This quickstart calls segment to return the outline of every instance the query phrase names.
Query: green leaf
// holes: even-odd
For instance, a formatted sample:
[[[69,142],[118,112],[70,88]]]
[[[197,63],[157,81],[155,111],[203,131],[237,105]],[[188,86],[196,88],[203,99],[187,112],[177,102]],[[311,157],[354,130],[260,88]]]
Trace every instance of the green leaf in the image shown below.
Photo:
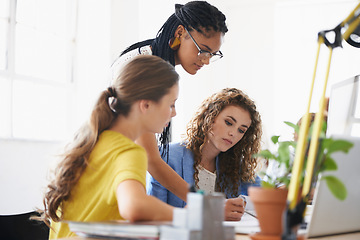
[[[321,148],[321,146],[317,153],[317,158],[315,163],[317,167],[321,167],[322,165],[322,169],[326,169],[324,167],[324,163],[326,159],[324,153],[324,152]]]
[[[287,175],[285,176],[280,177],[277,179],[279,183],[283,183],[287,186],[285,187],[288,187],[290,183],[290,176]]]
[[[265,181],[261,181],[261,186],[265,188],[275,188],[275,185],[271,183]]]
[[[278,143],[278,140],[280,136],[273,136],[272,135],[271,140],[274,144]]]
[[[347,196],[347,191],[345,186],[337,177],[333,176],[323,176],[323,178],[326,182],[329,189],[336,198],[340,200],[345,200]]]
[[[337,165],[333,158],[332,158],[329,156],[328,155],[325,159],[324,163],[323,164],[323,168],[324,166],[323,170],[326,171],[334,171],[338,169]]]
[[[296,149],[297,143],[296,141],[289,141],[289,145],[293,147],[295,149]]]
[[[284,142],[279,142],[278,155],[279,153],[279,161],[286,164],[288,168],[289,165],[290,159],[290,152],[289,148],[290,142],[286,141]]]
[[[326,138],[327,123],[324,121],[323,121],[321,130],[320,134],[320,138]]]
[[[293,128],[296,133],[299,133],[299,126],[293,123],[286,121],[284,121],[284,123]]]
[[[261,157],[267,159],[276,159],[276,155],[275,157],[270,151],[266,149],[266,150],[259,151],[261,152],[257,154],[253,154],[254,157]]]
[[[329,154],[334,152],[341,151],[347,153],[353,147],[353,143],[350,142],[345,140],[340,140],[341,139],[337,140],[333,140],[329,146],[327,148],[327,153]]]
[[[321,139],[321,150],[323,151],[324,149],[328,149],[331,144],[332,144],[334,140],[331,138],[323,138],[325,139]]]

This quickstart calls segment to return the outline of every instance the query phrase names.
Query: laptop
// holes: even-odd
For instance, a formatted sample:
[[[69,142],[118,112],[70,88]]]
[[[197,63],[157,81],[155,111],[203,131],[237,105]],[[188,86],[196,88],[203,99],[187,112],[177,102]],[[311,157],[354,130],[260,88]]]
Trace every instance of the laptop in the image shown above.
[[[332,85],[331,89],[329,105],[327,132],[327,135],[349,135],[353,136],[360,137],[360,75],[358,75],[345,80],[344,80]]]
[[[332,154],[332,157],[336,162],[338,166],[338,170],[324,173],[325,174],[337,176],[345,185],[348,193],[347,198],[343,201],[336,199],[332,194],[328,188],[325,181],[321,181],[321,175],[316,187],[313,204],[311,208],[311,212],[308,216],[309,220],[307,227],[304,232],[309,237],[315,237],[360,231],[360,137],[342,136],[332,136],[336,139],[342,139],[350,141],[354,143],[354,145],[347,154],[342,152],[337,152]],[[307,221],[306,216],[304,221]]]
[[[333,175],[337,177],[345,184],[348,193],[347,198],[343,201],[339,200],[333,196],[325,182],[321,180],[321,175],[317,184],[312,205],[308,205],[306,211],[305,216],[306,228],[299,229],[298,234],[304,235],[308,238],[339,234],[360,231],[360,137],[356,137],[335,135],[333,139],[341,139],[351,141],[354,145],[347,154],[342,152],[337,152],[332,154],[332,158],[336,161],[339,170],[327,172],[323,174]],[[224,222],[224,226],[234,226],[236,233],[248,234],[260,231],[258,220],[248,214],[244,214],[242,220],[238,222]]]

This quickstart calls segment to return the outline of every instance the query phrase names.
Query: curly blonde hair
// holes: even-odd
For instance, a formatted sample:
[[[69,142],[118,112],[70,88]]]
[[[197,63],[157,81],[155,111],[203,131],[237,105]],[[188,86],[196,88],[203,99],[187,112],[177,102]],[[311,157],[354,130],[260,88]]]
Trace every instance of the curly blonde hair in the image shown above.
[[[214,122],[216,118],[224,108],[230,105],[234,106],[238,106],[249,112],[251,120],[251,124],[242,139],[227,151],[219,153],[219,163],[218,176],[215,187],[216,191],[225,192],[225,190],[230,191],[231,195],[236,197],[240,182],[252,182],[255,178],[255,169],[257,165],[257,161],[252,155],[258,153],[261,147],[262,125],[260,115],[256,109],[255,103],[244,93],[240,90],[235,88],[226,88],[204,100],[192,119],[187,126],[185,140],[186,147],[192,151],[194,155],[194,173],[195,185],[198,186],[199,179],[198,176],[199,172],[197,168],[201,160],[201,147],[205,142]]]

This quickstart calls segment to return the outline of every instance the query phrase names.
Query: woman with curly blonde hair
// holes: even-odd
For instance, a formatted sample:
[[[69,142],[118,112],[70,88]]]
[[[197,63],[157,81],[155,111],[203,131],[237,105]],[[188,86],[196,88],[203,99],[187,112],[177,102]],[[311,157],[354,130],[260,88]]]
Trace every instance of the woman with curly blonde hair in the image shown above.
[[[255,170],[257,165],[257,161],[252,155],[259,152],[262,132],[261,119],[260,115],[256,109],[255,103],[245,94],[241,91],[235,88],[226,88],[204,100],[200,107],[188,124],[186,134],[185,141],[181,143],[174,143],[170,144],[168,159],[164,159],[172,168],[190,184],[209,193],[214,192],[223,192],[228,199],[225,206],[225,220],[240,220],[243,214],[245,205],[242,198],[236,198],[240,195],[247,195],[247,190],[250,185],[259,185],[260,179],[256,174]],[[151,178],[150,184],[148,187],[148,193],[155,196],[173,206],[180,207],[184,207],[186,203],[161,186],[155,179]]]

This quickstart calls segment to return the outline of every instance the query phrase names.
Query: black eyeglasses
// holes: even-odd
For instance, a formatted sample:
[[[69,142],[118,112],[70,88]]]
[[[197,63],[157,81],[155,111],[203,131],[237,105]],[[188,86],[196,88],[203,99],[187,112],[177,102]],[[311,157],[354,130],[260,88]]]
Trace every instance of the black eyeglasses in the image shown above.
[[[185,29],[194,43],[198,50],[199,51],[198,56],[200,59],[201,60],[210,59],[210,62],[214,62],[222,58],[223,56],[222,52],[221,51],[215,52],[217,53],[212,53],[208,51],[204,50],[201,49],[195,40],[187,29],[186,27]]]

